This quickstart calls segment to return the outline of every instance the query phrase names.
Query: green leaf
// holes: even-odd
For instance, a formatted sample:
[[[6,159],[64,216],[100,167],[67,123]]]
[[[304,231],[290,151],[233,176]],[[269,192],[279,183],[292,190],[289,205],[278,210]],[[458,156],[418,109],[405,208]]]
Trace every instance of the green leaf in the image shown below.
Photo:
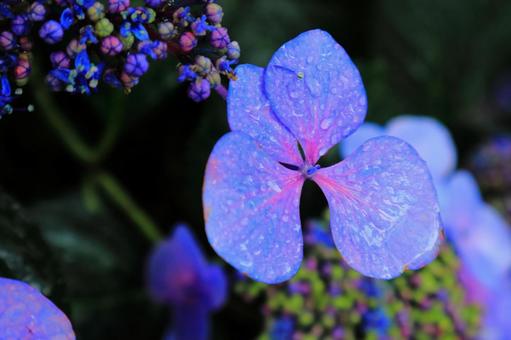
[[[151,303],[145,291],[144,280],[144,270],[147,252],[147,243],[129,223],[122,220],[110,211],[107,205],[93,212],[87,209],[79,191],[37,204],[31,210],[31,215],[40,222],[43,236],[55,253],[59,253],[59,260],[68,293],[66,297],[71,307],[70,317],[80,339],[126,338],[155,338],[162,335],[167,313]]]
[[[0,276],[17,279],[26,282],[39,289],[46,295],[52,295],[61,288],[58,267],[48,245],[44,240],[37,225],[27,218],[27,214],[17,202],[0,189]]]

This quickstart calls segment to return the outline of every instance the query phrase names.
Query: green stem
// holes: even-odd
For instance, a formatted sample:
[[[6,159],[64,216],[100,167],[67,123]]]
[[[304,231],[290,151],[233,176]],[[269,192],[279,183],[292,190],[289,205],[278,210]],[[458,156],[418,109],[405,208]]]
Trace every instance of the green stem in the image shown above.
[[[41,84],[33,85],[35,94],[36,106],[36,110],[44,116],[48,123],[60,136],[64,145],[76,158],[85,163],[92,164],[96,162],[97,158],[93,149],[84,142],[74,129],[69,121],[59,113],[59,111],[49,91],[45,85]],[[33,77],[34,81],[39,77]]]
[[[95,153],[96,157],[98,163],[104,159],[105,159],[112,150],[119,135],[121,128],[124,115],[123,116],[124,106],[124,100],[118,100],[120,94],[116,93],[116,94],[112,96],[112,105],[110,105],[111,109],[107,117],[106,128],[102,135],[100,140],[95,149]]]
[[[130,196],[113,176],[104,171],[97,174],[95,178],[97,182],[109,196],[119,209],[123,210],[146,237],[151,241],[156,242],[162,239],[162,235],[157,226],[151,218],[140,208],[136,204]]]

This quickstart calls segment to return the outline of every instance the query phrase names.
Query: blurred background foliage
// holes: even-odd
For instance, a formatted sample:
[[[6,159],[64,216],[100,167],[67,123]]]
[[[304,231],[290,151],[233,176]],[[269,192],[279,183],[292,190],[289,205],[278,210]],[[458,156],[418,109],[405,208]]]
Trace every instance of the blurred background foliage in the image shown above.
[[[42,79],[34,77],[23,100],[35,104],[36,112],[17,112],[0,122],[0,275],[22,279],[37,285],[68,313],[80,339],[158,339],[169,321],[165,311],[150,302],[144,291],[144,268],[146,256],[152,245],[106,195],[94,178],[103,168],[111,172],[156,223],[162,233],[167,234],[175,222],[186,221],[195,229],[195,234],[213,259],[203,231],[201,199],[202,177],[207,158],[216,140],[228,130],[225,102],[217,96],[199,105],[186,98],[185,88],[177,85],[174,64],[159,62],[143,77],[140,85],[128,96],[106,88],[89,97],[47,93],[42,86]],[[410,113],[437,117],[450,128],[458,145],[461,166],[466,165],[476,147],[495,134],[511,133],[511,106],[499,98],[500,89],[511,84],[511,2],[503,0],[438,0],[390,1],[222,0],[225,13],[225,25],[242,47],[242,62],[264,66],[278,46],[305,30],[319,28],[329,31],[348,52],[360,69],[368,93],[369,105],[368,120],[381,123],[398,114]],[[264,328],[258,307],[246,305],[238,296],[232,296],[224,310],[213,317],[213,332],[218,339],[255,337]],[[49,122],[53,110],[60,110],[91,146],[103,139],[100,155],[92,160],[80,161],[71,154]],[[307,185],[302,200],[302,218],[318,216],[327,204],[314,185]]]

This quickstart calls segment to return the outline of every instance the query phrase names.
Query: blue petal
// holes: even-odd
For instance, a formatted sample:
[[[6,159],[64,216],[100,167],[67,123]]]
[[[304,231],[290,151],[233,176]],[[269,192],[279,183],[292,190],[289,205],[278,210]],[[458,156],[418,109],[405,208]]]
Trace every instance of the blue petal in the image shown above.
[[[362,123],[365,117],[367,108],[367,101],[364,87],[358,70],[341,46],[326,32],[319,30],[314,30],[303,33],[296,38],[283,45],[273,56],[266,70],[265,77],[265,89],[273,110],[281,122],[285,124],[300,142],[303,148],[308,162],[312,165],[333,146],[356,130]]]
[[[492,293],[485,307],[485,313],[482,332],[480,335],[480,339],[487,339],[504,340],[509,339],[509,335],[511,334],[511,323],[509,317],[509,313],[511,310],[511,283],[510,279],[500,282],[500,287]]]
[[[216,265],[208,267],[206,274],[206,279],[210,303],[208,304],[211,309],[217,309],[221,307],[225,302],[227,293],[227,280],[224,272],[222,268]]]
[[[323,227],[321,220],[309,220],[307,224],[306,224],[308,229],[307,236],[307,242],[311,242],[314,245],[322,245],[332,249],[336,247],[335,246],[331,233]]]
[[[120,32],[121,36],[125,38],[129,36],[131,33],[131,24],[129,22],[125,22],[121,25],[120,30]]]
[[[240,271],[257,280],[269,283],[277,283],[287,280],[295,274],[302,260],[303,250],[299,209],[300,194],[304,179],[299,172],[289,170],[282,166],[263,151],[254,139],[242,132],[230,132],[218,141],[208,160],[203,190],[204,215],[209,242],[218,254]]]
[[[4,97],[9,97],[11,94],[11,87],[8,79],[5,75],[1,77],[1,83],[0,81],[1,86],[0,95]]]
[[[58,68],[51,71],[50,72],[53,76],[65,83],[69,83],[70,81],[71,70],[62,68]]]
[[[147,31],[143,25],[142,24],[132,25],[131,31],[136,38],[141,41],[144,41],[149,39],[149,35]]]
[[[495,289],[507,276],[511,274],[511,228],[495,209],[489,205],[483,204],[476,211],[467,212],[471,217],[470,225],[461,232],[458,232],[454,241],[454,245],[464,264],[476,279],[486,287],[490,289]]]
[[[351,135],[346,139],[341,142],[341,147],[340,149],[342,158],[345,158],[353,152],[361,145],[366,141],[372,138],[384,135],[386,135],[385,129],[377,124],[371,123],[366,122],[361,126]]]
[[[450,177],[445,180],[438,183],[437,186],[438,191],[442,217],[445,226],[445,230],[448,238],[454,242],[466,230],[470,228],[473,223],[473,215],[483,203],[482,198],[477,183],[472,175],[468,172],[462,170],[455,173]]]
[[[331,225],[334,242],[349,265],[366,276],[377,278],[388,279],[398,276],[407,268],[416,269],[430,262],[437,251],[441,227],[438,205],[434,186],[426,165],[413,148],[403,141],[393,137],[385,136],[371,139],[362,145],[345,160],[331,167],[321,169],[311,178],[323,189],[330,207]]]
[[[271,109],[268,100],[263,92],[262,83],[264,69],[253,65],[241,65],[236,68],[237,80],[230,81],[229,91],[227,99],[228,107],[228,120],[232,131],[241,131],[246,133],[256,140],[262,149],[276,160],[289,164],[300,165],[302,162],[301,157],[297,148],[297,141],[291,134],[277,119]]]
[[[450,133],[446,127],[438,121],[430,117],[418,116],[400,116],[390,121],[387,125],[387,135],[394,136],[403,139],[414,147],[422,158],[426,161],[434,179],[442,179],[456,169],[457,157],[456,147]]]
[[[195,303],[202,299],[208,283],[204,279],[206,273],[207,265],[200,249],[196,243],[188,229],[184,226],[178,226],[171,238],[162,242],[154,251],[150,257],[148,268],[148,284],[151,295],[158,301],[174,304]]]
[[[60,22],[61,26],[65,29],[67,29],[73,24],[74,20],[73,14],[71,10],[72,9],[66,8],[61,14],[60,18]]]
[[[65,314],[61,311],[49,300],[34,288],[20,281],[0,278],[0,328],[2,335],[2,339],[64,339],[69,340],[76,339],[71,324]]]
[[[209,332],[209,314],[208,310],[200,306],[192,305],[184,305],[173,308],[173,316],[172,329],[166,337],[165,339],[180,340],[207,340]]]
[[[3,3],[0,3],[0,16],[4,18],[10,19],[14,17],[13,13],[8,5]]]
[[[83,51],[79,52],[75,59],[75,67],[79,72],[83,73],[87,73],[89,70],[91,66],[90,60],[89,58],[86,50],[81,50]]]

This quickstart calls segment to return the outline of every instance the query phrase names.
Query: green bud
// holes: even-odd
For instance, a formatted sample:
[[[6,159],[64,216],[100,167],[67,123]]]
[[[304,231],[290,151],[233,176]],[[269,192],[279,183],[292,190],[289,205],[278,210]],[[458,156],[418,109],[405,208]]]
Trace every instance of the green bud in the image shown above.
[[[114,27],[112,23],[106,18],[101,18],[95,25],[95,32],[97,36],[101,38],[109,36],[114,30]]]
[[[104,5],[103,4],[99,2],[95,2],[92,6],[88,8],[87,13],[88,16],[90,20],[95,22],[105,17]]]
[[[123,45],[123,51],[129,50],[132,46],[134,43],[135,39],[133,35],[131,34],[130,34],[126,37],[121,36],[119,37]]]

